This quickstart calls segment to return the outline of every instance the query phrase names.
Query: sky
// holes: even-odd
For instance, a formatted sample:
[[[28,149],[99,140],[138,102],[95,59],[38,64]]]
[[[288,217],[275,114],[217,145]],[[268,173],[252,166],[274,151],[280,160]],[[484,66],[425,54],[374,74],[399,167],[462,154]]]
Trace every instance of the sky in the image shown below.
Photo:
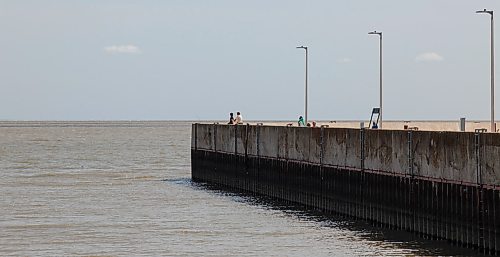
[[[309,46],[309,120],[352,120],[369,119],[372,108],[379,105],[379,42],[377,37],[367,33],[374,30],[383,31],[384,103],[384,120],[458,120],[461,116],[471,120],[488,120],[490,116],[490,20],[488,15],[474,13],[485,8],[500,11],[500,0],[425,0],[413,1],[379,0],[338,1],[324,0],[307,1],[285,0],[263,1],[215,0],[0,0],[0,120],[226,120],[229,112],[241,111],[245,120],[294,120],[304,113],[304,79],[305,53],[296,46]],[[500,97],[495,111],[500,119]]]

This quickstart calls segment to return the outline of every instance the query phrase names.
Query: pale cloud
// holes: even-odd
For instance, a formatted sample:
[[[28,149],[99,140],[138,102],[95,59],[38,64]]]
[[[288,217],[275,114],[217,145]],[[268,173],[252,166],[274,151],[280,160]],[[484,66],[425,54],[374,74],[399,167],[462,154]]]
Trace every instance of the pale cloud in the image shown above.
[[[104,48],[104,51],[111,54],[137,54],[141,53],[141,52],[140,48],[134,45],[112,45],[114,46],[109,46]]]
[[[337,59],[337,62],[340,63],[349,63],[353,61],[349,58],[346,57],[344,58]]]
[[[428,52],[420,54],[415,58],[415,61],[420,62],[439,62],[444,60],[444,58],[440,55],[434,52]]]

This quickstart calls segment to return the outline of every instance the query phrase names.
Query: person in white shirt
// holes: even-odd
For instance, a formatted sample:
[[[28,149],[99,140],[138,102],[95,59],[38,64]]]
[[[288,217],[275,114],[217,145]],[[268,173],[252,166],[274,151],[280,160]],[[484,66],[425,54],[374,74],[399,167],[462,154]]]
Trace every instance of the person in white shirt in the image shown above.
[[[235,124],[243,124],[243,120],[241,115],[240,112],[237,112],[237,115],[235,119]]]

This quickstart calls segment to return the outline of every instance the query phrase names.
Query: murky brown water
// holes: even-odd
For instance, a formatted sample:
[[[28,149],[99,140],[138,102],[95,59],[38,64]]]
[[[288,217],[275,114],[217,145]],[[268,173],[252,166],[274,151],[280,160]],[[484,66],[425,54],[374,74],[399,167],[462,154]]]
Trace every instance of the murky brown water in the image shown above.
[[[472,254],[468,252],[374,228],[340,218],[327,217],[245,194],[229,193],[190,182],[190,122],[0,122],[0,256],[297,256],[399,256]]]

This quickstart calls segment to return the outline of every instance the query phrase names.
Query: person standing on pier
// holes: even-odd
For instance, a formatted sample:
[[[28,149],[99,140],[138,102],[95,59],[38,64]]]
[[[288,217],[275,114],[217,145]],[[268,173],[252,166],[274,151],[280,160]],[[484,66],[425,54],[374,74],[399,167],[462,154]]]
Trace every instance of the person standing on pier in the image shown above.
[[[305,122],[302,116],[299,116],[298,125],[299,127],[304,126],[305,126]]]
[[[243,121],[242,116],[240,112],[237,112],[237,115],[235,120],[235,124],[243,124]]]

